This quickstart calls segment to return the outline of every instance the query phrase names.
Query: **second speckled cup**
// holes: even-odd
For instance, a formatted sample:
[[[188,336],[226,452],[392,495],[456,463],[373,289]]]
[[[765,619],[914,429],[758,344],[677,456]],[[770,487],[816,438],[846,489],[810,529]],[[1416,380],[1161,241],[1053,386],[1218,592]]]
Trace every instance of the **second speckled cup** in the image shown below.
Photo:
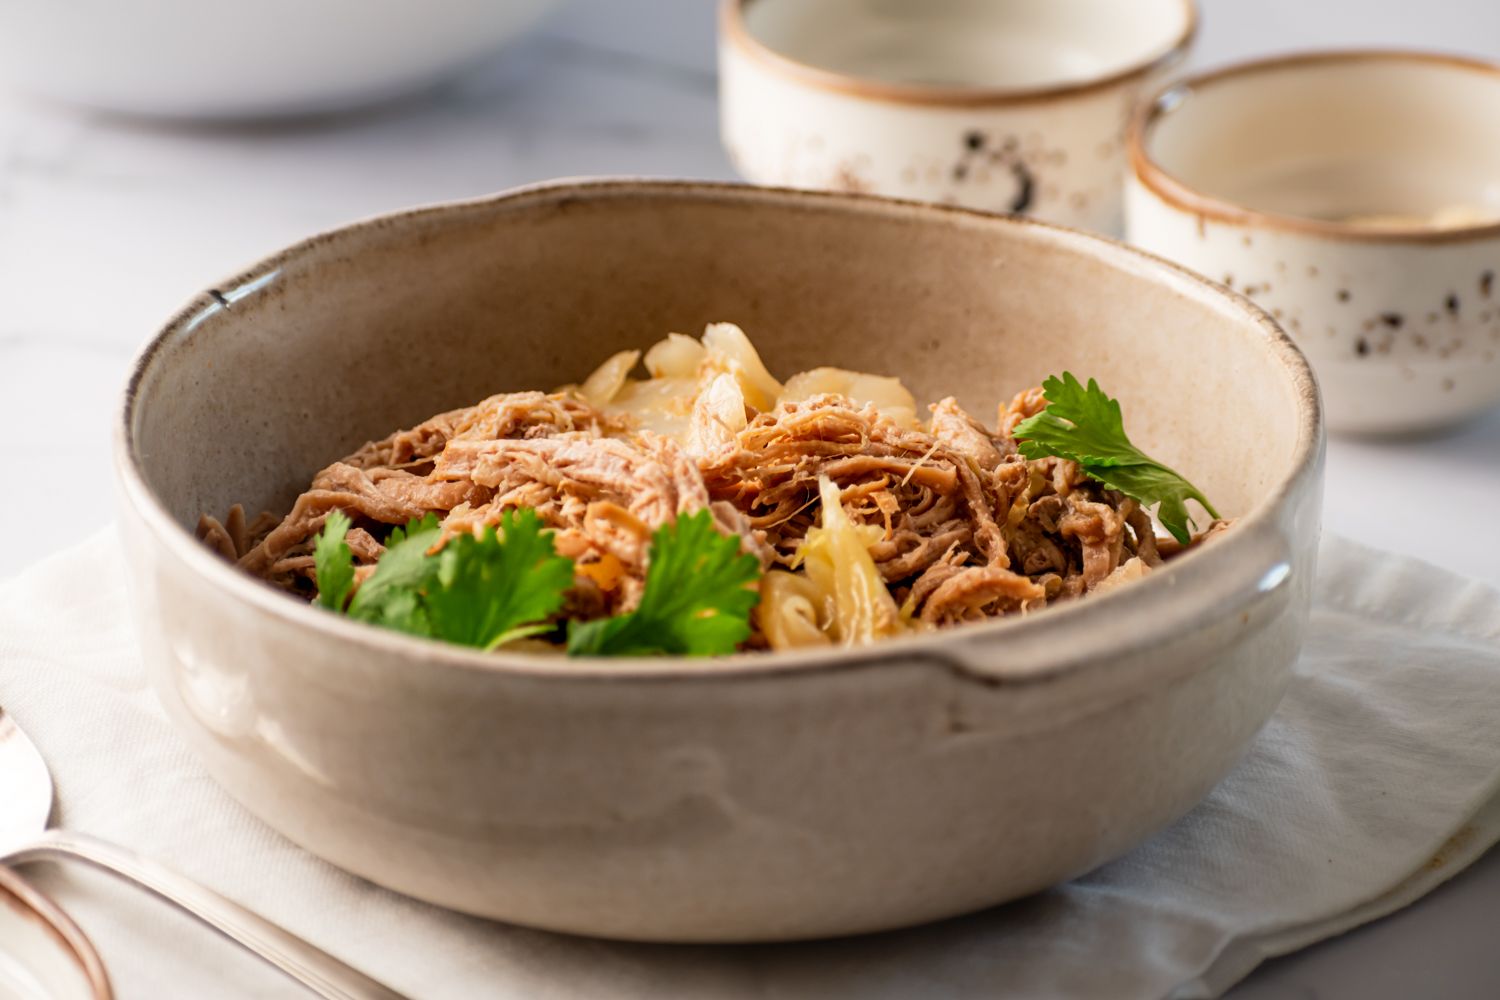
[[[1132,176],[1127,197],[1128,237],[1143,248],[1174,259],[1251,297],[1283,324],[1314,364],[1324,395],[1329,427],[1341,431],[1378,434],[1428,430],[1459,422],[1500,403],[1500,144],[1500,65],[1438,54],[1357,51],[1296,55],[1237,66],[1186,80],[1142,109],[1129,138]]]
[[[1136,101],[1156,87],[1187,52],[1197,28],[1194,0],[1018,0],[1002,4],[986,0],[817,0],[725,0],[720,30],[721,130],[726,148],[742,175],[756,183],[884,194],[1017,214],[1113,234],[1120,232],[1124,128]]]

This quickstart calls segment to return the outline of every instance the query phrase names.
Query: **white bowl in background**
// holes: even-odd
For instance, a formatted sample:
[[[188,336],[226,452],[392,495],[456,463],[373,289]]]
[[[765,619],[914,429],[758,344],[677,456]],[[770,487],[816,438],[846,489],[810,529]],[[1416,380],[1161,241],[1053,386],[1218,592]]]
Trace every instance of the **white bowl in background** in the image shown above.
[[[863,0],[725,0],[720,25],[721,131],[726,149],[742,175],[756,183],[892,195],[1015,214],[1114,234],[1120,230],[1124,129],[1136,101],[1156,87],[1188,51],[1197,30],[1194,0],[1019,0],[1004,4],[980,0],[925,0],[921,3]]]
[[[245,118],[331,111],[395,97],[429,84],[486,55],[527,28],[558,0],[431,0],[421,3],[370,2],[366,0],[258,0],[253,4],[172,0],[67,0],[18,0],[0,5],[0,78],[27,92],[73,104],[129,114],[189,118]]]
[[[1330,429],[1359,433],[1407,433],[1450,425],[1500,404],[1500,112],[1500,65],[1446,55],[1400,51],[1350,51],[1301,54],[1249,63],[1190,78],[1143,107],[1129,138],[1133,174],[1127,197],[1128,239],[1145,249],[1176,260],[1249,296],[1281,322],[1314,364],[1325,399]]]

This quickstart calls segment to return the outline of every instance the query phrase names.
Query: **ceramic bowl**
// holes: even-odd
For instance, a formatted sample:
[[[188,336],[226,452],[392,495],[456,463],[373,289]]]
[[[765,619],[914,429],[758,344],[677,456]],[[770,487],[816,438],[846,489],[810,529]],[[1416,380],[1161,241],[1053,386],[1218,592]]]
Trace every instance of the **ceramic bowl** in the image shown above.
[[[979,0],[936,0],[906,4],[880,0],[725,0],[720,29],[721,130],[725,147],[741,174],[753,182],[915,198],[1028,216],[1113,234],[1120,232],[1124,170],[1123,135],[1130,111],[1187,53],[1198,23],[1193,0],[1028,0],[1003,4]]]
[[[1406,52],[1309,53],[1242,65],[1186,80],[1146,105],[1130,134],[1129,239],[1249,295],[1281,321],[1316,366],[1332,429],[1368,433],[1419,431],[1458,422],[1500,403],[1500,144],[1500,66],[1456,57]]]
[[[0,5],[0,78],[29,92],[90,108],[152,116],[222,119],[325,112],[388,99],[431,84],[486,55],[529,26],[557,0],[429,0],[419,4],[387,0],[257,0],[253,5],[185,0],[86,4],[86,29],[79,4],[46,0],[14,0]]]
[[[1225,773],[1278,703],[1304,631],[1318,530],[1322,442],[1315,385],[1299,353],[1257,307],[1184,271],[1098,237],[931,205],[729,185],[623,181],[562,184],[397,215],[317,237],[196,298],[140,355],[117,432],[122,511],[148,669],[168,713],[220,782],[256,814],[306,848],[372,881],[447,907],[538,927],[621,938],[685,941],[791,940],[882,929],[958,914],[1030,893],[1111,860],[1187,810]],[[208,552],[189,531],[202,511],[285,509],[318,468],[366,440],[491,393],[574,381],[607,354],[715,320],[742,323],[776,372],[830,364],[900,375],[920,398],[953,393],[976,413],[1063,368],[1096,376],[1122,399],[1137,443],[1191,476],[1239,526],[1214,544],[1119,592],[1036,614],[856,649],[698,659],[578,660],[482,654],[352,623],[265,587]]]
[[[113,994],[102,964],[90,941],[56,905],[12,871],[0,865],[0,996],[17,1000],[111,1000]]]

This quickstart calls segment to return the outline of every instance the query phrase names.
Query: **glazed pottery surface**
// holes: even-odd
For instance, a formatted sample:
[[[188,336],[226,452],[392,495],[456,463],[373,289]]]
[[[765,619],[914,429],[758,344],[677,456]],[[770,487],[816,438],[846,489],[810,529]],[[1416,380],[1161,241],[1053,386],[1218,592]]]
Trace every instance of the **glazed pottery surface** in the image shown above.
[[[1197,17],[1192,0],[1038,0],[1001,4],[980,0],[934,0],[915,5],[871,0],[725,0],[720,30],[721,130],[726,148],[743,176],[755,182],[916,198],[1019,214],[1108,233],[1120,230],[1124,129],[1134,102],[1161,84],[1192,43]]]
[[[1300,354],[1258,308],[1194,275],[1114,243],[1049,226],[929,205],[710,184],[622,181],[554,185],[384,218],[309,240],[202,295],[173,320],[140,357],[116,436],[122,512],[149,671],[169,713],[224,787],[286,836],[357,875],[444,906],[532,926],[623,938],[682,941],[771,941],[873,931],[963,913],[1033,892],[1114,858],[1190,808],[1232,765],[1278,703],[1306,623],[1319,525],[1323,441],[1316,388]],[[1147,451],[1189,474],[1238,525],[1216,542],[1129,588],[1040,613],[856,649],[698,659],[576,660],[478,653],[352,623],[268,588],[207,552],[190,533],[201,511],[285,509],[316,470],[367,440],[493,393],[574,382],[610,353],[723,319],[741,324],[781,375],[825,363],[897,375],[929,402],[951,393],[976,414],[1064,368],[1097,379],[1122,400],[1132,436]]]
[[[1500,67],[1470,60],[1408,52],[1346,52],[1288,56],[1208,74],[1171,88],[1144,109],[1130,135],[1133,174],[1127,197],[1129,239],[1143,248],[1174,259],[1253,298],[1281,322],[1314,363],[1324,395],[1331,429],[1372,433],[1418,431],[1456,423],[1500,403],[1500,145]]]

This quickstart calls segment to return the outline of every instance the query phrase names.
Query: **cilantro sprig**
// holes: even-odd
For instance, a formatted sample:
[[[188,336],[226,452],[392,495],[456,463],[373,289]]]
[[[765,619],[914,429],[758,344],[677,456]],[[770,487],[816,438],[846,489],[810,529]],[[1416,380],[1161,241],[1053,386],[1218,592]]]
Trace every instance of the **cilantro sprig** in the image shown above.
[[[1173,537],[1183,544],[1191,542],[1190,524],[1196,527],[1185,502],[1194,499],[1215,519],[1219,516],[1204,494],[1178,473],[1140,451],[1125,434],[1120,404],[1090,379],[1086,387],[1069,371],[1060,378],[1050,377],[1042,384],[1048,407],[1041,412],[1019,423],[1013,431],[1021,454],[1029,460],[1052,456],[1076,461],[1086,475],[1146,505],[1158,505],[1157,516]]]
[[[749,636],[748,616],[758,600],[758,592],[746,588],[760,576],[759,561],[741,551],[739,540],[717,532],[707,509],[681,516],[654,532],[642,601],[635,611],[611,618],[570,623],[567,652],[573,656],[716,655],[731,652]]]
[[[440,523],[431,515],[392,532],[374,572],[356,590],[353,554],[345,539],[352,523],[341,510],[330,513],[313,549],[321,605],[349,617],[403,632],[491,650],[517,638],[553,631],[553,621],[574,581],[574,562],[556,554],[553,533],[542,529],[535,511],[524,509],[503,514],[499,534],[487,527],[479,537],[460,535],[449,539],[437,553],[430,553],[441,537]],[[759,596],[749,585],[759,577],[758,561],[740,551],[739,540],[719,533],[705,509],[664,526],[653,535],[643,597],[635,611],[612,618],[569,624],[567,652],[571,656],[722,655],[733,652],[749,635],[749,615]]]
[[[501,520],[502,541],[493,528],[485,527],[480,536],[460,535],[438,553],[435,579],[423,596],[432,636],[452,642],[491,650],[509,641],[551,630],[548,619],[563,606],[565,591],[574,583],[574,562],[556,554],[552,532],[542,532],[535,510],[507,511]]]
[[[315,541],[314,558],[318,589],[317,604],[335,611],[343,611],[354,583],[354,567],[352,551],[345,540],[352,523],[348,516],[341,511],[335,510],[326,517],[323,530]]]
[[[552,629],[549,618],[561,608],[566,590],[573,582],[573,562],[555,553],[552,532],[543,532],[535,511],[523,510],[504,513],[499,533],[487,526],[478,537],[466,534],[452,537],[437,554],[428,554],[441,535],[437,519],[431,515],[393,531],[374,573],[347,600],[354,578],[351,550],[344,540],[351,523],[346,514],[331,512],[315,545],[314,558],[319,586],[319,603],[352,618],[408,633],[490,650],[514,639]]]
[[[394,529],[386,540],[386,551],[377,565],[377,571],[360,586],[349,606],[350,617],[416,635],[432,636],[422,597],[435,567],[427,554],[440,538],[439,523],[435,515],[429,514],[423,518]],[[320,587],[323,572],[319,569]]]

